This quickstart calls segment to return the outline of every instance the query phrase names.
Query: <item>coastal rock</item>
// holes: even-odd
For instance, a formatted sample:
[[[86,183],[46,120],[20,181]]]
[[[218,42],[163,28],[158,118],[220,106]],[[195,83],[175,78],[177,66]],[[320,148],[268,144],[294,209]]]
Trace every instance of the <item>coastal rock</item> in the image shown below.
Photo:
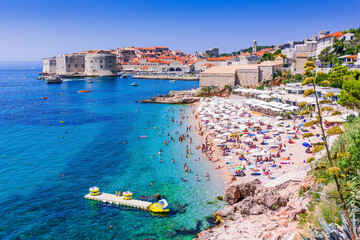
[[[225,192],[223,199],[230,204],[234,204],[245,198],[249,196],[253,196],[256,190],[260,184],[260,180],[258,179],[253,179],[255,180],[244,182],[235,182],[230,184],[226,187]]]
[[[265,206],[270,209],[275,210],[282,206],[285,206],[288,200],[287,198],[280,195],[278,191],[277,191],[273,188],[267,188],[257,192],[255,201],[259,204],[261,204]]]
[[[231,184],[227,186],[227,191],[233,191],[236,193],[225,192],[227,202],[237,202],[231,207],[225,207],[226,211],[221,210],[216,213],[219,213],[218,218],[222,218],[219,226],[201,232],[198,236],[199,239],[209,240],[242,239],[295,239],[295,235],[298,231],[298,218],[300,213],[305,213],[307,205],[311,198],[302,197],[300,202],[298,194],[301,182],[297,181],[285,181],[272,187],[264,187],[255,182],[251,184],[247,182]],[[245,198],[243,194],[248,194]],[[235,212],[232,211],[234,207]]]
[[[229,216],[234,214],[235,210],[234,206],[230,205],[225,206],[222,210],[217,211],[215,214],[221,216],[223,218],[227,218]]]
[[[250,215],[257,215],[261,214],[265,211],[265,207],[263,205],[255,204],[256,205],[252,206],[249,212]]]
[[[166,96],[160,95],[147,100],[141,100],[141,103],[154,103],[173,104],[190,104],[196,102],[200,100],[200,98],[198,95],[198,90],[193,89],[195,90],[179,91],[170,91]]]

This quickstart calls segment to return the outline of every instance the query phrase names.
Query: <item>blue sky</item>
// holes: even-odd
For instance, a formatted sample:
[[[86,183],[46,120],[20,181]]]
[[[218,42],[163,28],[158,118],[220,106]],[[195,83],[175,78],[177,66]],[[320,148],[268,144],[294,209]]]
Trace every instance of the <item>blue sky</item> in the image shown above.
[[[300,40],[317,34],[317,30],[330,30],[331,32],[360,27],[360,0],[308,0],[304,1],[278,0],[267,1],[263,0],[232,1],[222,0],[217,1],[211,0],[181,0],[177,1],[117,0],[46,0],[0,0],[0,61],[41,61],[43,57],[49,57],[64,53],[70,53],[90,49],[108,49],[126,46],[167,46],[172,49],[192,53],[214,47],[219,47],[221,52],[230,52],[251,46],[252,40],[256,39],[259,45],[266,45],[282,43],[292,40]]]

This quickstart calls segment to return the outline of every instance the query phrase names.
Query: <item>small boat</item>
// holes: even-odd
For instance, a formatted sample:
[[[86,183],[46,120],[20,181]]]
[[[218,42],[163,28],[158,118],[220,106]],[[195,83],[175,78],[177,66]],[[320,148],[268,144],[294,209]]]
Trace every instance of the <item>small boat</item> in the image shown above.
[[[129,75],[125,73],[121,74],[120,73],[120,78],[127,78]]]
[[[176,80],[170,80],[171,83],[176,82]]]
[[[132,83],[131,86],[138,86],[138,84],[136,83]]]
[[[46,82],[49,84],[56,83],[62,83],[62,81],[63,81],[61,77],[56,75],[51,75],[53,76],[50,76],[46,78]]]

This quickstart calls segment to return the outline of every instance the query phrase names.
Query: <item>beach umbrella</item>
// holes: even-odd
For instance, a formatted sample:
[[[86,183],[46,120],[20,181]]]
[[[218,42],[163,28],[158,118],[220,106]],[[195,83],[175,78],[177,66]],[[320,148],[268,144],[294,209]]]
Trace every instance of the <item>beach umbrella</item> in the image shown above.
[[[249,142],[253,141],[253,139],[249,137],[244,139],[245,142]]]
[[[219,125],[215,125],[217,126],[213,127],[217,130],[219,130],[223,129],[223,127]]]
[[[307,142],[303,142],[302,145],[302,146],[306,147],[306,148],[310,146],[311,145]]]
[[[258,151],[258,149],[251,149],[250,148],[249,153],[254,153]]]
[[[237,167],[232,168],[236,171],[237,170],[243,170],[242,167],[237,166]]]
[[[265,129],[261,130],[261,133],[268,133],[270,131],[268,129]]]

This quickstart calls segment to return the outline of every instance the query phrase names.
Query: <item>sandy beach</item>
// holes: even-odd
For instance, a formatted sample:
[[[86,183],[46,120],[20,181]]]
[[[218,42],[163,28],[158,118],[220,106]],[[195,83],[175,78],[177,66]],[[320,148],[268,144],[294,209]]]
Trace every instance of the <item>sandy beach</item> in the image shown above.
[[[251,111],[241,104],[243,98],[240,97],[236,98],[217,98],[207,99],[192,105],[196,109],[195,116],[196,128],[200,136],[202,136],[204,143],[202,151],[206,154],[209,161],[213,162],[214,168],[219,170],[226,182],[251,180],[258,178],[262,183],[267,184],[278,181],[285,175],[289,175],[288,178],[295,177],[298,172],[303,172],[307,165],[306,160],[310,157],[314,157],[311,146],[318,142],[321,142],[320,131],[319,127],[303,127],[304,122],[311,121],[310,117],[305,118],[287,119],[276,118],[267,116]],[[310,132],[313,133],[313,137],[304,139],[303,135]],[[232,122],[235,118],[238,122]],[[223,119],[230,120],[222,122]]]

